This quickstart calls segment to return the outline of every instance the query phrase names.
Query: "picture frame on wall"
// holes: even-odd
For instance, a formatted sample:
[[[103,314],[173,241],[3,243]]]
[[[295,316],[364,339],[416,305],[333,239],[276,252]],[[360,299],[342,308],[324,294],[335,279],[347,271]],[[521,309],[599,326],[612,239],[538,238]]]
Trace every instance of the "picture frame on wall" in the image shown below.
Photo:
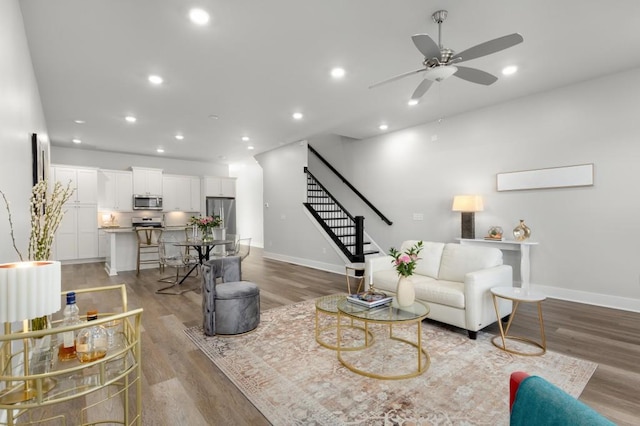
[[[43,180],[47,180],[48,176],[48,145],[40,140],[35,132],[31,136],[32,160],[32,184],[34,185]]]

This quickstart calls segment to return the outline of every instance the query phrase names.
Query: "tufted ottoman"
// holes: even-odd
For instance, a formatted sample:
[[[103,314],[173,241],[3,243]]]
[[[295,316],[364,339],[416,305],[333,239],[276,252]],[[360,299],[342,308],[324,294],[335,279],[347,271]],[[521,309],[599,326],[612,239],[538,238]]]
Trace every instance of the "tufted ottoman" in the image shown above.
[[[258,326],[260,319],[260,295],[259,288],[255,283],[241,280],[240,257],[235,256],[207,260],[203,265],[203,289],[202,293],[203,301],[203,326],[205,335],[231,335],[244,333],[253,330]],[[223,282],[218,283],[216,278],[221,278]]]

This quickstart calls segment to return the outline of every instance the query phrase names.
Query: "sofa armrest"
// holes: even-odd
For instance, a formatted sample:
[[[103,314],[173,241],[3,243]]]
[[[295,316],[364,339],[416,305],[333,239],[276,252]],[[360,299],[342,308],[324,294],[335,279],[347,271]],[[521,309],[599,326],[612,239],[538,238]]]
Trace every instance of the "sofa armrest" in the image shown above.
[[[365,266],[365,282],[372,285],[372,276],[374,272],[385,270],[390,270],[394,268],[392,261],[393,261],[393,257],[387,255],[385,256],[381,256],[371,257],[366,259]]]
[[[511,265],[502,265],[465,274],[464,288],[466,321],[468,330],[476,331],[484,327],[497,321],[496,315],[490,291],[491,287],[506,286],[513,286],[513,274]],[[502,317],[511,313],[511,303],[502,299],[499,304],[499,309]]]

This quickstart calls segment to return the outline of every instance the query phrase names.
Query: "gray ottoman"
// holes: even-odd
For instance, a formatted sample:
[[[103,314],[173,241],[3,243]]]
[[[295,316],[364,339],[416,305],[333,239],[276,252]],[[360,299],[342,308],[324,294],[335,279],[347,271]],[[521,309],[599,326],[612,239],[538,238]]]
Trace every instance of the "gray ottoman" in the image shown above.
[[[203,326],[205,335],[231,335],[244,333],[253,330],[258,326],[260,319],[260,295],[259,288],[255,283],[241,280],[240,257],[234,256],[214,259],[203,264],[203,289],[202,293],[203,301]],[[218,278],[224,282],[218,283]]]

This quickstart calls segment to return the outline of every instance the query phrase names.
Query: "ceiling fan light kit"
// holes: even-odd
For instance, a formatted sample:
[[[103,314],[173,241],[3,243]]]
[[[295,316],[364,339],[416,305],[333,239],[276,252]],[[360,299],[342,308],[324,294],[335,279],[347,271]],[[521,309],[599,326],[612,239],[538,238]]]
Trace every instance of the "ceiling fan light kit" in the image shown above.
[[[431,15],[433,21],[438,24],[438,44],[427,34],[416,34],[411,37],[414,44],[424,57],[422,68],[404,73],[372,85],[368,88],[373,88],[412,75],[425,72],[424,78],[416,88],[411,97],[412,100],[417,100],[427,92],[433,82],[440,82],[454,75],[459,78],[477,84],[490,85],[497,81],[497,77],[484,71],[473,68],[456,66],[460,63],[495,53],[523,42],[523,37],[517,33],[507,35],[474,46],[459,53],[445,47],[442,43],[442,24],[446,19],[448,14],[447,10],[438,10]]]

